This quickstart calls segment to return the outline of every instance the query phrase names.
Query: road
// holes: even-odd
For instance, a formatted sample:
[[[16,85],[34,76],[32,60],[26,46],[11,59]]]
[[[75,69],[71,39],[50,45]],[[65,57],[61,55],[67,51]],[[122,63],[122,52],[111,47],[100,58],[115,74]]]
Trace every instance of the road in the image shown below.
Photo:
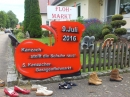
[[[7,82],[7,70],[8,66],[7,55],[7,48],[9,44],[8,32],[6,35],[4,32],[0,31],[0,79],[6,82],[5,83]],[[3,88],[5,87],[0,87],[0,97],[5,97],[3,93]]]
[[[8,32],[6,35],[4,32],[0,32],[0,79],[4,80],[6,83],[7,76],[7,72],[8,64],[6,60],[7,58],[6,59],[7,53],[6,55],[7,49],[7,47],[9,43]],[[4,60],[5,60],[5,61],[4,62]]]

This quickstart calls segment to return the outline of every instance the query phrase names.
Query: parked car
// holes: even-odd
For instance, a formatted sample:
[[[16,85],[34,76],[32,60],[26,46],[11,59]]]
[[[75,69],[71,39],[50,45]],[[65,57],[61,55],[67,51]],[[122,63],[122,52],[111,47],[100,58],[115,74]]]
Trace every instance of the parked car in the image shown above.
[[[5,31],[3,32],[8,33],[12,33],[10,29],[5,29]]]

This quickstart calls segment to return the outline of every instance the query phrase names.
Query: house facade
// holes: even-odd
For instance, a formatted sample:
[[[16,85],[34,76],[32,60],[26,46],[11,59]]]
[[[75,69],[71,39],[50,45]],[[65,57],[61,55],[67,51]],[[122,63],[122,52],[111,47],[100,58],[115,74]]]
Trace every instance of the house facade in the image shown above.
[[[82,16],[85,18],[83,19],[97,18],[101,20],[102,21],[106,21],[112,18],[110,17],[115,14],[124,14],[124,18],[127,22],[127,25],[124,27],[128,29],[130,28],[130,16],[129,12],[128,14],[121,13],[121,7],[120,5],[125,3],[130,2],[130,0],[51,0],[53,1],[49,0],[51,1],[51,5],[54,6],[68,6],[72,7],[72,6],[76,5],[77,11],[77,16],[80,17],[78,16]],[[45,24],[45,18],[46,18],[47,21],[47,13],[46,15],[42,23]],[[48,1],[46,0],[39,0],[42,1]],[[42,8],[41,6],[40,8]],[[43,15],[42,16],[43,18]]]
[[[47,19],[47,6],[52,4],[55,0],[39,0],[39,7],[40,7],[41,18],[42,18],[42,24],[47,24],[48,19]],[[48,3],[50,3],[48,4]],[[49,2],[48,2],[49,1]]]

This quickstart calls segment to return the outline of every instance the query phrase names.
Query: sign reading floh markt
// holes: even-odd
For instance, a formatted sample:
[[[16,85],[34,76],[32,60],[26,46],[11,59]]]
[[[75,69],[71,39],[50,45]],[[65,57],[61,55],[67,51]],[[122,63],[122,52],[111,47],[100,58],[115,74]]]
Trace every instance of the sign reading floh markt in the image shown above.
[[[77,8],[75,7],[61,6],[47,6],[47,18],[50,19],[55,20],[53,19],[66,20],[73,20],[77,19]]]
[[[43,43],[36,40],[31,39],[25,40],[19,44],[16,48],[15,53],[15,61],[17,70],[23,75],[31,78],[38,79],[48,78],[56,75],[63,74],[68,74],[76,72],[80,70],[81,69],[80,56],[80,52],[79,45],[81,37],[82,34],[84,30],[84,26],[80,23],[79,22],[65,21],[52,21],[51,24],[51,26],[45,25],[40,26],[50,31],[54,34],[55,42],[56,43],[52,46],[49,46]]]

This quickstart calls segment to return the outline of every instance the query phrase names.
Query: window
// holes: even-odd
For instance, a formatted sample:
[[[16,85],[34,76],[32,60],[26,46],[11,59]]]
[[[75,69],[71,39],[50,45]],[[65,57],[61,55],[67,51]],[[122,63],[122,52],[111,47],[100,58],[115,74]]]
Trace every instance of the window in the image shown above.
[[[82,16],[81,15],[81,7],[79,3],[77,6],[77,12],[78,10],[77,14],[78,12],[78,17]]]
[[[105,13],[105,20],[107,20],[107,21],[111,21],[111,17],[112,17],[112,15],[114,15],[114,14],[127,14],[127,13],[130,13],[130,0],[105,0],[106,1],[105,4],[106,4],[106,7],[105,8],[107,9],[104,12]],[[125,9],[125,7],[124,6],[122,6],[123,3],[125,5],[127,3],[129,7],[128,7]],[[122,8],[122,7],[124,7]],[[125,9],[125,10],[124,10]]]
[[[108,0],[108,1],[107,5],[108,3],[107,8],[107,16],[112,15],[116,14],[115,13],[116,1],[117,0]]]

